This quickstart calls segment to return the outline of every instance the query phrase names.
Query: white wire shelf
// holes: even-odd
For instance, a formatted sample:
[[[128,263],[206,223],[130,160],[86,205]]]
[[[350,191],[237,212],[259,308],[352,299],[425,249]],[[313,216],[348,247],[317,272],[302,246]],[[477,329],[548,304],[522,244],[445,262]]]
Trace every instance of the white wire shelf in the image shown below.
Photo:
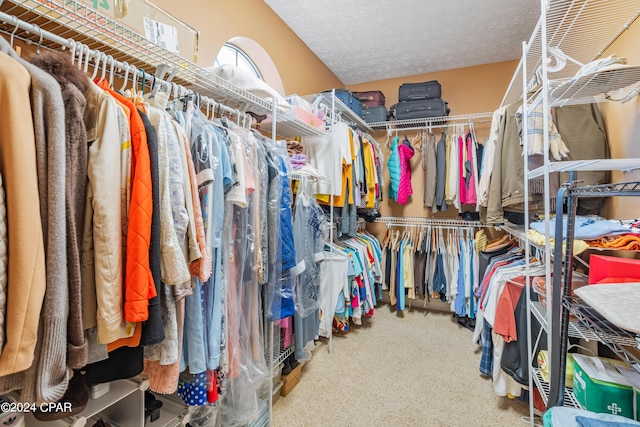
[[[373,132],[372,128],[362,118],[357,115],[338,98],[334,96],[333,97],[331,92],[322,92],[324,93],[317,94],[316,97],[321,97],[324,104],[327,108],[331,109],[332,105],[332,98],[333,98],[335,113],[339,116],[342,121],[352,123],[357,126],[361,130],[367,132]]]
[[[595,102],[599,100],[618,99],[622,100],[635,89],[632,85],[637,85],[640,80],[640,66],[635,66],[603,71],[582,76],[578,78],[571,78],[560,80],[553,80],[549,82],[549,101],[551,106],[562,106],[571,104]],[[632,87],[628,90],[623,92],[626,87]]]
[[[515,238],[524,246],[526,239],[526,230],[524,225],[517,225],[505,220],[504,224],[500,225],[499,228],[500,228]],[[529,245],[540,251],[546,251],[546,246],[529,241]],[[553,255],[553,245],[551,245],[551,252]]]
[[[493,116],[493,112],[487,112],[483,113],[478,113],[462,115],[445,116],[439,117],[414,119],[400,120],[394,120],[368,123],[370,127],[375,130],[393,130],[398,129],[407,130],[429,128],[444,127],[457,124],[480,123],[490,123]]]
[[[549,383],[544,380],[538,368],[532,368],[533,379],[536,386],[539,391],[545,405],[546,407],[548,404],[548,398],[550,390]],[[572,388],[567,388],[566,386],[564,393],[564,406],[582,409],[582,407],[576,399]]]
[[[325,134],[325,130],[313,126],[295,117],[287,112],[281,112],[278,113],[276,120],[276,132],[279,137],[290,138],[301,136],[320,136]],[[266,126],[262,125],[261,130],[271,135],[271,125]]]
[[[542,20],[546,18],[546,35],[548,47],[557,47],[567,56],[576,62],[568,60],[564,68],[552,74],[553,79],[569,78],[575,75],[581,65],[599,58],[603,53],[640,15],[640,7],[637,0],[548,0],[535,29],[529,40],[526,61],[527,66],[525,72],[527,82],[533,82],[537,71],[542,65]],[[518,101],[524,92],[522,86],[521,62],[513,77],[510,85],[502,101],[502,105],[508,105]]]
[[[390,226],[398,225],[401,226],[425,226],[448,227],[488,227],[482,224],[478,221],[466,221],[454,219],[418,217],[407,216],[403,217],[382,216],[376,218],[375,222],[380,223],[384,223]]]
[[[582,171],[630,171],[640,169],[640,158],[629,158],[627,159],[596,159],[553,162],[549,162],[549,173],[555,172]],[[544,165],[530,171],[527,178],[531,179],[543,176],[545,172]]]
[[[582,325],[577,321],[570,321],[569,326],[569,336],[571,337],[584,339],[587,341],[600,341],[599,337],[592,331]],[[531,310],[543,329],[548,333],[553,333],[549,329],[547,319],[545,315],[547,308],[543,307],[540,302],[532,301],[531,304]]]
[[[608,321],[593,308],[577,297],[565,297],[563,300],[563,306],[570,311],[571,314],[577,317],[581,325],[596,335],[600,341],[606,345],[620,357],[640,372],[640,357],[634,352],[628,350],[628,348],[636,349],[640,349],[640,334],[634,334],[626,330],[619,328]]]
[[[144,69],[147,75],[152,75],[158,66],[167,65],[173,70],[177,71],[174,82],[232,108],[245,112],[251,111],[257,114],[267,114],[273,112],[273,103],[239,87],[186,59],[150,42],[142,35],[113,19],[76,0],[6,0],[0,3],[0,11],[26,22],[36,25],[41,29],[68,41],[67,47],[71,47],[72,41],[81,43],[93,50],[97,50],[137,68]],[[276,106],[277,123],[283,125],[282,132],[289,134],[284,136],[306,136],[322,134],[322,131],[288,114],[286,110]],[[37,40],[37,34],[25,35],[27,31],[21,30],[16,33],[17,38]],[[55,49],[59,47],[57,43],[51,40],[43,40],[42,47]],[[13,30],[13,22],[6,20],[5,25]]]
[[[281,370],[280,364],[284,362],[295,350],[295,343],[292,341],[288,347],[285,347],[283,338],[280,333],[280,328],[274,328],[273,341],[274,347],[272,357],[272,362],[270,365],[268,362],[270,358],[270,353],[269,342],[265,343],[264,351],[265,359],[272,370],[272,375],[275,375],[280,368]]]

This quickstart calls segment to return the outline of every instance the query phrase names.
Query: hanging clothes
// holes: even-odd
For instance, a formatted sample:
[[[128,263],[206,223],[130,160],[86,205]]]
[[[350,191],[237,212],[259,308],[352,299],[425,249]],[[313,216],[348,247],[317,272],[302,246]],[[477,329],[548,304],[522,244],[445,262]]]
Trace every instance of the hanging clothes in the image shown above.
[[[434,212],[447,210],[446,197],[445,193],[447,172],[446,169],[447,165],[446,154],[446,134],[443,132],[436,146],[436,183],[435,196],[433,208]]]
[[[388,197],[396,201],[398,200],[398,195],[401,176],[401,167],[398,143],[399,139],[396,135],[392,141],[390,151],[390,156],[387,163],[387,168],[389,172],[390,178],[390,185],[389,190]]]
[[[432,208],[435,204],[436,185],[437,177],[436,143],[434,134],[429,133],[429,136],[422,147],[422,165],[425,175],[425,180],[423,202],[425,207]]]
[[[400,178],[398,188],[397,202],[403,205],[407,203],[409,198],[413,193],[411,178],[411,159],[414,155],[414,150],[410,143],[405,137],[402,143],[397,147],[399,155],[400,171]]]
[[[460,183],[459,179],[460,169],[459,159],[460,153],[460,145],[458,136],[454,134],[448,140],[449,146],[449,152],[447,168],[447,187],[449,191],[447,192],[446,197],[447,201],[455,207],[459,212],[461,208],[460,201]]]

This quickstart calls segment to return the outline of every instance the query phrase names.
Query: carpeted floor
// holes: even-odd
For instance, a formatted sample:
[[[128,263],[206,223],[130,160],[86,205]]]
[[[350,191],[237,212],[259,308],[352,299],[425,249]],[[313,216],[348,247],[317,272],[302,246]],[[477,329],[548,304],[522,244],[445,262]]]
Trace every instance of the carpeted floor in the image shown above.
[[[457,324],[450,313],[446,313],[414,309],[399,315],[384,303],[371,319],[364,319],[363,327],[355,327],[346,336],[334,336],[332,354],[328,354],[328,340],[318,341],[311,361],[303,366],[300,384],[286,397],[282,397],[273,407],[273,425],[277,427],[304,426],[377,426],[495,426],[499,427],[526,426],[520,417],[528,415],[528,404],[515,400],[496,396],[493,391],[491,380],[482,378],[479,373],[480,348],[471,341],[471,332]]]

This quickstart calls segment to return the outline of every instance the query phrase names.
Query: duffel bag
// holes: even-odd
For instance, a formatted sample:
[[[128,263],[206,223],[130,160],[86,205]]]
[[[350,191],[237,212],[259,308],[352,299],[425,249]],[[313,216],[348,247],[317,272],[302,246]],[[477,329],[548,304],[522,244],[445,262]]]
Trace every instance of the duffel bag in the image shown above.
[[[399,94],[398,98],[399,102],[426,99],[432,99],[441,98],[441,86],[439,82],[435,80],[419,83],[404,83],[399,88]]]
[[[398,120],[402,120],[448,116],[450,111],[447,102],[440,99],[425,99],[421,100],[400,102],[391,107],[391,114]]]
[[[365,92],[353,92],[354,96],[359,99],[362,103],[364,107],[372,107],[385,106],[385,98],[384,94],[380,91],[367,91]]]

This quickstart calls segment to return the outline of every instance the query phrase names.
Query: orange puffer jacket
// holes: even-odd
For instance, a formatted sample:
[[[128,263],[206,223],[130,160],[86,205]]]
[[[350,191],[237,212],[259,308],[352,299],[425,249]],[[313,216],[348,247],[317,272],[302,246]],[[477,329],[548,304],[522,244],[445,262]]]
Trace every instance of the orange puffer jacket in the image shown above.
[[[142,121],[133,103],[108,87],[108,82],[103,80],[99,86],[129,108],[132,150],[131,171],[131,198],[128,224],[125,275],[125,293],[124,316],[127,322],[141,322],[148,319],[148,300],[157,295],[149,265],[149,252],[151,228],[152,202],[150,160],[145,129]]]

